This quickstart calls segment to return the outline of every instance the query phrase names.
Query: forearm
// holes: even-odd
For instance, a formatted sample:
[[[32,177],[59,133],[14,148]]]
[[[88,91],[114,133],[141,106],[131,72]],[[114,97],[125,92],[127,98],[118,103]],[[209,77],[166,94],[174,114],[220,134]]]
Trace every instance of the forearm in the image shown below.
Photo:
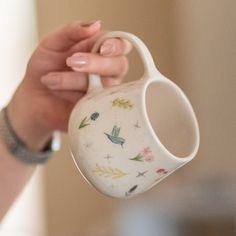
[[[0,161],[1,159],[0,168],[0,221],[11,205],[26,183],[27,182],[34,171],[36,167],[35,165],[28,165],[18,160],[8,152],[2,140],[0,140]]]
[[[4,137],[5,136],[0,136],[0,219],[3,217],[10,206],[19,193],[30,178],[36,168],[36,164],[31,164],[24,162],[11,153]],[[28,150],[33,153],[37,153],[41,151],[47,143],[51,136],[51,132],[45,130],[38,125],[36,121],[30,113],[30,107],[25,107],[24,98],[21,97],[16,93],[13,98],[9,104],[4,114],[7,114],[7,118],[11,127],[17,136],[25,145]]]

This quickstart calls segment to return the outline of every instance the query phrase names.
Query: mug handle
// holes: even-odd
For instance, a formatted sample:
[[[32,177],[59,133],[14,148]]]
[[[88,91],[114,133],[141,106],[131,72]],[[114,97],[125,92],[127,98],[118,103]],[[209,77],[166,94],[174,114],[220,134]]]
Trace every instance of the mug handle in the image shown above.
[[[156,77],[162,78],[161,74],[157,69],[154,62],[152,57],[148,49],[144,43],[136,36],[130,33],[119,31],[112,31],[105,34],[105,35],[98,39],[91,51],[93,53],[99,52],[98,51],[101,45],[106,39],[111,38],[122,38],[126,39],[132,43],[140,54],[142,61],[144,65],[144,73],[143,78],[149,79],[153,79],[158,78]],[[96,74],[89,74],[89,83],[88,92],[90,92],[95,89],[103,88],[100,76]]]

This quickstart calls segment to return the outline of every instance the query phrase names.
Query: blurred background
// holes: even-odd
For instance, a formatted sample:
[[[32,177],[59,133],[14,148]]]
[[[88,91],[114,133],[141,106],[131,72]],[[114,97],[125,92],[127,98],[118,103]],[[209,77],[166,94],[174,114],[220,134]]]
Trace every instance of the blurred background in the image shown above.
[[[70,156],[67,136],[63,135],[63,143],[62,148],[45,167],[39,169],[3,221],[0,230],[0,235],[62,236],[157,236],[213,235],[236,236],[236,104],[236,4],[235,0],[206,0],[202,1],[186,0],[151,0],[147,1],[123,0],[85,0],[62,0],[14,1],[0,1],[1,21],[1,53],[0,58],[3,70],[0,80],[1,105],[7,102],[10,96],[22,77],[29,56],[35,46],[37,35],[40,38],[55,28],[76,19],[87,20],[101,19],[104,29],[128,31],[137,35],[145,42],[152,54],[157,66],[162,73],[181,87],[190,99],[199,121],[201,134],[201,143],[198,155],[192,162],[179,170],[148,192],[136,198],[124,201],[105,197],[90,187],[78,172]],[[130,54],[130,69],[126,80],[136,80],[142,76],[142,67],[136,51]],[[12,70],[13,62],[16,64]]]

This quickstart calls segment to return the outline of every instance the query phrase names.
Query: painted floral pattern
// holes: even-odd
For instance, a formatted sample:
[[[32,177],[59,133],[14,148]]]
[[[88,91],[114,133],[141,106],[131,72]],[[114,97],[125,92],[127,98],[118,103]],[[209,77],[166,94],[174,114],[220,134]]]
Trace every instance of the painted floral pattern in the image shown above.
[[[94,121],[99,117],[99,113],[98,112],[94,112],[94,114],[93,112],[89,118],[87,118],[87,116],[82,120],[79,126],[79,129],[83,128],[89,125],[90,125],[90,121]]]
[[[138,185],[135,185],[129,189],[125,194],[126,197],[130,196],[133,192],[137,189]]]
[[[141,149],[137,149],[133,154],[137,156],[129,156],[128,158],[124,156],[123,160],[125,160],[128,167],[131,163],[136,169],[128,173],[115,165],[115,161],[117,157],[113,151],[104,149],[105,154],[100,157],[106,160],[105,163],[103,162],[99,164],[99,160],[95,161],[92,171],[97,175],[95,177],[108,178],[113,187],[119,187],[115,184],[120,182],[111,182],[112,179],[118,179],[123,178],[128,175],[132,179],[128,179],[126,187],[123,190],[123,196],[128,197],[136,194],[141,191],[145,181],[153,181],[149,184],[152,184],[160,180],[170,172],[161,166],[155,169],[153,169],[151,164],[149,165],[143,165],[135,164],[135,162],[146,163],[152,163],[156,165],[156,160],[158,160],[156,156],[154,156],[153,152],[150,146],[145,146]],[[114,125],[111,129],[105,132],[101,131],[109,141],[108,142],[115,144],[124,148],[124,144],[129,141],[124,138],[123,130],[121,125]],[[117,97],[111,101],[113,107],[121,109],[130,110],[134,107],[134,103],[130,100],[125,98]],[[90,125],[97,120],[101,116],[99,112],[95,111],[90,115],[85,116],[80,123],[78,129],[84,128]],[[129,127],[133,127],[131,132],[137,132],[137,135],[141,135],[142,127],[144,127],[142,120],[133,120]],[[85,143],[85,149],[90,149],[94,143],[89,142]],[[135,142],[132,138],[131,142]],[[111,92],[116,93],[117,91]],[[106,154],[107,150],[109,153]],[[125,148],[124,153],[125,155]]]
[[[133,107],[133,105],[130,100],[122,98],[117,98],[112,101],[112,106],[115,107],[126,109],[132,109]]]
[[[150,148],[151,147],[144,147],[146,148],[142,148],[144,149],[134,157],[129,159],[130,160],[142,162],[146,161],[147,162],[152,162],[156,159],[155,158],[152,154],[152,152]]]
[[[115,179],[123,177],[129,174],[117,168],[101,166],[97,164],[96,165],[94,172],[98,173],[97,174],[101,176],[108,177]]]
[[[146,177],[146,175],[148,171],[149,170],[144,170],[146,171],[140,171],[142,172],[139,171],[136,177],[137,178],[142,177]]]
[[[162,175],[169,173],[168,172],[166,169],[162,168],[158,168],[156,171],[157,174]]]
[[[168,172],[169,171],[164,168],[157,168],[156,171],[157,177],[155,181],[156,183],[158,181],[165,176]]]

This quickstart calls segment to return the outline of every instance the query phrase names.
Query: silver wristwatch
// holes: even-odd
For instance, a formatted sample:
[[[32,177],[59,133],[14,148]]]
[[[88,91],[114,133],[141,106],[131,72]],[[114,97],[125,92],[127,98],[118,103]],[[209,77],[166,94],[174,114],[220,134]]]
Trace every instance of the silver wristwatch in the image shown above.
[[[22,140],[18,137],[13,128],[8,117],[6,108],[4,108],[4,109],[0,111],[0,137],[10,153],[16,158],[26,163],[31,164],[43,164],[49,159],[53,152],[59,150],[60,146],[60,136],[59,132],[54,132],[50,141],[49,142],[41,152],[34,152],[28,149],[27,147]]]

